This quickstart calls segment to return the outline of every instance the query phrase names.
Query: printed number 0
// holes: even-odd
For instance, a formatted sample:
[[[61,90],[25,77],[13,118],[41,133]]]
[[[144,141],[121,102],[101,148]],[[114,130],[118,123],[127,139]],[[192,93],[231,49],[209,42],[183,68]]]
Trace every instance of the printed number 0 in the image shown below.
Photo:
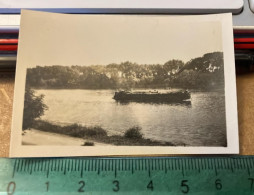
[[[114,180],[112,183],[116,186],[113,188],[114,193],[115,192],[119,191],[120,187],[119,186],[119,181],[118,180]]]
[[[8,185],[7,190],[7,194],[9,195],[13,195],[15,191],[16,187],[16,186],[15,182],[10,182]]]

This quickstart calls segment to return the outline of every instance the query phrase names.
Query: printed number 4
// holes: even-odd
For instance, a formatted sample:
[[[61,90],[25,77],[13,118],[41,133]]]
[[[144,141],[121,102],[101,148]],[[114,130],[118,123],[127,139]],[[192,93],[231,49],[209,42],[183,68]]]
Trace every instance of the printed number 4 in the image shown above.
[[[147,188],[147,189],[151,189],[149,190],[153,191],[153,187],[154,189],[152,180],[148,183]]]

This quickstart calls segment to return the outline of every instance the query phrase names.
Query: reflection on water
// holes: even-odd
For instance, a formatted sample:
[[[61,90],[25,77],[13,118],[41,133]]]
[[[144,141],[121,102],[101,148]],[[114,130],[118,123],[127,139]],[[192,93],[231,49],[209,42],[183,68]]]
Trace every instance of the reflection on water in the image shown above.
[[[122,135],[129,128],[136,126],[142,127],[143,136],[154,140],[167,141],[180,145],[185,144],[191,146],[224,146],[226,142],[225,104],[224,92],[191,92],[191,102],[184,104],[156,104],[131,102],[125,103],[121,103],[117,102],[113,99],[114,91],[110,90],[37,90],[37,94],[44,94],[45,98],[44,102],[49,108],[41,119],[60,124],[65,124],[78,123],[85,126],[100,126],[108,131],[108,135],[118,134]]]
[[[184,101],[176,103],[165,102],[161,101],[162,102],[154,101],[148,101],[144,102],[142,101],[130,101],[132,100],[127,101],[123,101],[115,100],[116,102],[117,103],[121,105],[127,105],[131,103],[149,104],[152,105],[152,104],[157,105],[161,105],[165,104],[166,107],[166,105],[177,106],[182,106],[191,107],[191,101],[189,100]]]

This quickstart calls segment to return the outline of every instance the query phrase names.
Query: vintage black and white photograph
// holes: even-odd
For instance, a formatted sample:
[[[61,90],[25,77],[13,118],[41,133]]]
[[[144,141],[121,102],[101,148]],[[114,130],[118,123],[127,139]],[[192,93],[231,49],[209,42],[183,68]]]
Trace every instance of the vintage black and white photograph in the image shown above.
[[[19,51],[17,78],[21,73],[22,81],[16,81],[16,92],[15,97],[23,100],[21,105],[14,107],[19,113],[20,127],[14,132],[20,134],[19,138],[21,147],[39,147],[42,152],[44,147],[52,148],[52,153],[42,154],[42,156],[65,155],[56,152],[62,147],[75,147],[78,151],[71,155],[91,155],[91,151],[96,155],[144,154],[141,150],[152,149],[150,154],[187,153],[206,153],[205,148],[212,148],[208,153],[221,153],[231,146],[229,138],[234,137],[233,142],[238,139],[237,126],[228,125],[228,119],[237,120],[235,90],[235,79],[229,80],[234,73],[234,66],[232,54],[233,43],[230,39],[230,15],[172,17],[162,16],[108,16],[104,15],[72,16],[58,14],[52,22],[46,13],[27,12],[23,15],[22,22],[27,22],[20,35],[21,43]],[[122,148],[123,153],[110,151],[110,148]],[[42,24],[37,28],[28,26],[35,22]],[[107,152],[96,153],[96,148],[104,148]],[[36,16],[34,20],[28,18],[29,14]],[[228,81],[232,87],[226,90]],[[24,34],[29,31],[31,39]],[[226,97],[231,91],[230,100]]]
[[[63,65],[39,66],[27,69],[22,134],[23,144],[44,145],[52,144],[57,145],[80,145],[89,146],[111,144],[109,145],[148,146],[227,146],[226,133],[225,106],[223,52],[215,51],[185,62],[178,59],[170,59],[162,64],[140,64],[130,61],[108,64],[61,66]]]

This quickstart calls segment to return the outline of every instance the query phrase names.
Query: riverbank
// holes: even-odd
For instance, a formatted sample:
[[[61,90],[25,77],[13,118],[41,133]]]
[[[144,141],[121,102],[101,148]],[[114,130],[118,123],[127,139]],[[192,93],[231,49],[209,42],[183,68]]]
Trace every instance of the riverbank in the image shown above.
[[[71,137],[66,135],[55,133],[53,133],[42,131],[35,129],[28,129],[30,130],[26,130],[23,132],[22,141],[22,145],[48,145],[67,146],[81,146],[85,144],[86,143],[93,143],[94,146],[102,146],[111,145],[98,142],[91,142],[91,140],[80,138],[75,137]]]
[[[40,131],[44,133],[46,132],[52,134],[42,134],[46,136],[49,135],[49,138],[45,138],[46,141],[52,137],[53,142],[55,140],[58,144],[65,143],[61,141],[61,139],[70,138],[78,138],[79,140],[75,139],[74,143],[69,139],[70,143],[88,146],[98,145],[100,144],[124,146],[124,145],[131,146],[176,146],[170,142],[165,142],[148,139],[144,138],[141,132],[141,128],[137,127],[133,127],[125,131],[124,135],[116,135],[108,136],[107,131],[100,127],[87,127],[76,124],[69,125],[67,126],[63,126],[52,124],[48,122],[40,120],[34,122],[32,129],[32,134],[27,130],[24,136],[24,143],[32,143],[33,137],[38,137],[38,141],[43,143],[44,139],[37,136]],[[27,133],[29,138],[25,138]],[[60,135],[60,138],[55,138]],[[36,136],[30,136],[34,134]]]

